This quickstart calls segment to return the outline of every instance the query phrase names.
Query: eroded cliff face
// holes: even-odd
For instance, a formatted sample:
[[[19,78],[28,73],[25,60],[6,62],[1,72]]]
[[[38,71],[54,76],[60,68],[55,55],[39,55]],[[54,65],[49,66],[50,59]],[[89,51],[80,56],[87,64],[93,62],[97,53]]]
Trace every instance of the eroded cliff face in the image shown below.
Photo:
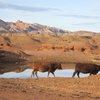
[[[84,53],[95,54],[100,54],[100,36],[68,36],[70,35],[66,36],[55,36],[47,35],[49,36],[42,34],[33,34],[27,33],[29,34],[24,33],[16,34],[11,33],[7,33],[5,34],[0,34],[0,50],[3,50],[18,54],[21,56],[25,54],[32,55],[32,52],[39,51],[43,51],[43,52],[51,50],[54,51],[59,50],[57,51],[68,52],[73,51],[73,52],[75,51]]]

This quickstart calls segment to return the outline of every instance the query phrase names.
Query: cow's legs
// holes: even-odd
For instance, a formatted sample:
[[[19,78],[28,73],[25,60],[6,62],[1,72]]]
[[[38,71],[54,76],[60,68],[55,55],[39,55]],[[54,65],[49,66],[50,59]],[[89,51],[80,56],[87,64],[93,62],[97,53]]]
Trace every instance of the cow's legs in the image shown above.
[[[54,78],[55,76],[54,72],[50,72],[53,74]],[[50,71],[48,71],[48,76],[49,78]]]
[[[77,72],[75,71],[72,76],[73,78]]]
[[[94,72],[90,72],[90,77],[92,74],[95,75],[99,72],[92,73]]]
[[[50,71],[48,71],[48,76],[49,78]]]
[[[31,79],[33,75],[34,76],[35,69],[34,71],[33,69],[31,76]]]
[[[90,73],[90,77],[92,74],[93,73]]]
[[[78,79],[79,78],[81,77],[79,76],[80,72],[77,72]]]
[[[54,72],[50,72],[53,74],[54,78],[55,76]]]
[[[37,71],[35,71],[35,74],[38,79]]]
[[[95,75],[95,72],[91,71],[90,72],[90,76],[93,75]]]

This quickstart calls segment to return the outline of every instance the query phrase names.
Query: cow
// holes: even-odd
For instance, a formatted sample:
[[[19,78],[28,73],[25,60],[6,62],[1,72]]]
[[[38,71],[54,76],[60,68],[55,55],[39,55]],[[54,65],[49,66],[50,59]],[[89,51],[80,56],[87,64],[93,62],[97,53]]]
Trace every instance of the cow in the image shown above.
[[[43,72],[48,72],[48,76],[49,78],[49,74],[52,73],[55,78],[55,74],[54,73],[56,69],[62,69],[61,64],[57,63],[36,63],[32,64],[32,69],[33,69],[31,77],[31,79],[33,75],[34,77],[34,73],[38,79],[37,71],[38,73],[38,71]]]
[[[90,73],[91,76],[92,74],[95,75],[100,71],[100,65],[92,64],[88,63],[84,64],[86,63],[77,63],[75,67],[75,70],[72,77],[76,76],[75,75],[76,73],[79,79],[80,75],[79,77],[80,72],[83,73]]]

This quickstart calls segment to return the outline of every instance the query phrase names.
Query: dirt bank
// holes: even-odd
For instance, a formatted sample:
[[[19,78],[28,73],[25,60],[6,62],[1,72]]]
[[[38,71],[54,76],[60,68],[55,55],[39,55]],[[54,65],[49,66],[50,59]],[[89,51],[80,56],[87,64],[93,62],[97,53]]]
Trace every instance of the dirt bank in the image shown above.
[[[50,78],[32,79],[0,79],[0,100],[79,100],[77,99],[84,100],[100,100],[100,75],[94,75],[96,76],[92,76],[85,78],[54,78]]]

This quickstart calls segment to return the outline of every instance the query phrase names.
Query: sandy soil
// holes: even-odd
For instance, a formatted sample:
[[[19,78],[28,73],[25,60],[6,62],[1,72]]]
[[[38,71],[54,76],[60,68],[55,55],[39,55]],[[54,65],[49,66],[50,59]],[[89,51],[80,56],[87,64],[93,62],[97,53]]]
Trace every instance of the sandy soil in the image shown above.
[[[100,100],[100,75],[96,75],[94,76],[90,76],[86,78],[49,78],[31,79],[0,79],[0,100],[79,100]]]

